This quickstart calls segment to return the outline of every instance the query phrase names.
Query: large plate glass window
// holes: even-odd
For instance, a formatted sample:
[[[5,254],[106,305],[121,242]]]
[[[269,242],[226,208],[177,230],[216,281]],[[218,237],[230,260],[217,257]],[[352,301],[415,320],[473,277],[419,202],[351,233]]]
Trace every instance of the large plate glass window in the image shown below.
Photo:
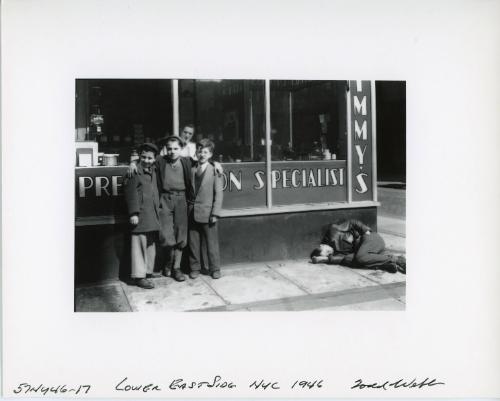
[[[347,116],[346,103],[347,81],[310,81],[272,80],[270,84],[271,90],[271,123],[272,193],[273,205],[342,202],[347,201]]]
[[[265,165],[266,154],[265,137],[265,101],[263,80],[179,80],[179,129],[181,136],[186,126],[194,128],[193,143],[202,138],[210,138],[216,145],[213,159],[222,163],[224,168],[224,209],[236,209],[250,207],[264,207],[266,203],[266,188]]]
[[[77,147],[85,142],[96,147],[99,153],[118,155],[117,162],[128,164],[133,150],[143,142],[156,142],[162,137],[172,132],[172,93],[171,80],[147,79],[76,79],[76,102],[75,119]],[[98,164],[94,161],[93,166]]]

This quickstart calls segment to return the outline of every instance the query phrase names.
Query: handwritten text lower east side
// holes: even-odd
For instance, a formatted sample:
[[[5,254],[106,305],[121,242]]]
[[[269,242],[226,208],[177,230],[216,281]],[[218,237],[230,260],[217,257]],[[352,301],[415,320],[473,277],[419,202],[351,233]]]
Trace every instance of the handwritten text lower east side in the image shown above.
[[[160,383],[149,382],[145,383],[137,382],[128,377],[124,377],[117,381],[113,388],[116,393],[155,393],[165,391],[177,391],[203,389],[220,389],[229,391],[239,388],[247,388],[255,391],[266,392],[275,392],[279,390],[312,391],[322,389],[324,385],[324,379],[300,379],[285,382],[276,380],[257,379],[248,381],[238,386],[234,381],[226,379],[219,375],[217,375],[206,380],[193,380],[181,378],[176,378]],[[40,384],[21,383],[13,389],[13,395],[21,395],[26,394],[48,396],[60,395],[67,396],[76,395],[81,396],[92,395],[92,384],[81,384],[72,386],[65,384],[50,385]],[[435,378],[427,378],[420,380],[415,378],[411,379],[383,380],[376,382],[357,379],[349,389],[353,390],[374,389],[378,390],[411,389],[415,390],[437,386],[446,384]]]
[[[135,381],[128,377],[124,377],[117,381],[113,388],[117,394],[132,393],[148,393],[152,394],[166,391],[173,392],[188,390],[220,389],[230,391],[239,388],[246,388],[257,391],[271,392],[283,389],[300,390],[305,391],[319,389],[323,388],[323,380],[319,379],[313,380],[307,380],[299,379],[285,383],[282,383],[276,380],[268,380],[262,379],[250,380],[242,385],[237,385],[234,381],[226,379],[219,375],[203,380],[193,380],[181,378],[176,378],[160,383]],[[21,383],[12,390],[15,395],[19,395],[28,394],[32,395],[53,396],[58,395],[69,396],[73,394],[80,396],[84,395],[88,395],[92,396],[92,390],[94,390],[90,384],[71,386],[65,384],[51,385],[39,384]]]
[[[234,381],[225,379],[217,375],[208,380],[192,380],[181,378],[176,378],[168,382],[165,388],[170,391],[198,389],[225,389],[232,390],[238,387]],[[297,380],[282,386],[279,381],[259,379],[250,381],[250,383],[243,386],[255,390],[269,391],[278,390],[283,388],[298,389],[310,389],[308,390],[318,389],[323,387],[323,380]],[[162,391],[165,386],[153,383],[145,384],[133,384],[128,377],[124,377],[115,387],[115,391],[134,392],[149,392]]]

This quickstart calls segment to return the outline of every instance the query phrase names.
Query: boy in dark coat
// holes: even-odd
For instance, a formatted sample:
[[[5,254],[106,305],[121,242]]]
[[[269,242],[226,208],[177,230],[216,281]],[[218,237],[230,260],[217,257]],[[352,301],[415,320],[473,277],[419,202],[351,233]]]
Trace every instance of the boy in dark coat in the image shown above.
[[[208,162],[213,155],[214,147],[214,143],[208,139],[203,139],[197,143],[197,156],[198,160],[197,164],[193,166],[192,173],[192,181],[194,188],[194,200],[192,209],[189,220],[189,244],[190,266],[191,268],[190,277],[194,279],[199,276],[201,268],[200,260],[201,256],[202,244],[206,245],[208,256],[208,265],[211,276],[215,279],[220,278],[220,260],[217,223],[221,211],[223,196],[223,189],[222,176],[216,173],[215,167]]]
[[[339,264],[351,267],[360,268],[366,268],[379,270],[385,270],[392,273],[401,272],[406,274],[406,259],[402,256],[397,256],[385,253],[385,243],[382,237],[377,233],[371,231],[370,227],[357,220],[350,220],[337,224],[331,224],[328,229],[321,242],[321,246],[312,251],[311,258],[313,263],[319,263],[324,262],[332,264]]]
[[[160,227],[159,212],[159,197],[156,173],[155,160],[158,149],[156,145],[149,143],[145,143],[139,149],[140,161],[137,167],[137,173],[126,181],[124,190],[129,216],[129,221],[132,227],[131,234],[131,275],[137,286],[147,289],[154,288],[154,284],[146,278],[153,273],[154,264],[156,253],[156,244]]]

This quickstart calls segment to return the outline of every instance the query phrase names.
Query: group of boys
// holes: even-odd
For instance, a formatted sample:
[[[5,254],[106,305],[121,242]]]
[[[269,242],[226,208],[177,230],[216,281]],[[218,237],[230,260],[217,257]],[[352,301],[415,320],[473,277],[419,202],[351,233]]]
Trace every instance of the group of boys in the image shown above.
[[[186,143],[179,136],[169,136],[160,143],[161,153],[155,144],[145,143],[139,149],[140,158],[137,166],[132,164],[124,188],[131,228],[131,276],[137,286],[147,289],[154,288],[154,284],[149,278],[153,276],[157,245],[163,254],[159,260],[166,260],[163,270],[164,275],[171,275],[176,281],[185,281],[185,276],[181,270],[181,261],[184,248],[189,244],[190,278],[195,279],[200,275],[202,260],[208,263],[208,270],[213,279],[221,278],[217,225],[222,205],[222,180],[220,164],[210,162],[215,146],[210,139],[201,139],[196,145],[196,155],[189,155],[185,153],[194,131],[193,126],[187,125],[181,130]],[[207,249],[207,261],[202,257],[203,249]],[[185,136],[183,131],[189,131],[190,137]]]

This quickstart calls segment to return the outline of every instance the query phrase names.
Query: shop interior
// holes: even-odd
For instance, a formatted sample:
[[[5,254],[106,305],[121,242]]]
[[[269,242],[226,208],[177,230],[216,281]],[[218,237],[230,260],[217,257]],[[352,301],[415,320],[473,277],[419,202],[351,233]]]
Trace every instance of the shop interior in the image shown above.
[[[99,156],[97,160],[92,161],[92,165],[104,164],[102,158],[103,154],[116,156],[111,164],[128,164],[131,155],[138,145],[145,142],[156,142],[161,138],[172,133],[172,95],[171,80],[129,79],[108,79],[92,80],[78,79],[76,83],[76,142],[96,143]]]
[[[76,83],[76,141],[96,144],[98,156],[90,165],[127,164],[138,145],[144,142],[156,142],[161,138],[173,133],[172,80],[131,79],[106,79],[94,80],[78,79]],[[179,106],[179,127],[189,124],[195,125],[195,139],[211,138],[216,145],[214,158],[221,162],[261,162],[266,160],[265,80],[179,80],[178,94]],[[347,155],[346,90],[346,81],[306,81],[271,80],[270,87],[271,127],[271,157],[273,161],[296,160],[345,160]],[[77,166],[85,159],[77,157]]]

